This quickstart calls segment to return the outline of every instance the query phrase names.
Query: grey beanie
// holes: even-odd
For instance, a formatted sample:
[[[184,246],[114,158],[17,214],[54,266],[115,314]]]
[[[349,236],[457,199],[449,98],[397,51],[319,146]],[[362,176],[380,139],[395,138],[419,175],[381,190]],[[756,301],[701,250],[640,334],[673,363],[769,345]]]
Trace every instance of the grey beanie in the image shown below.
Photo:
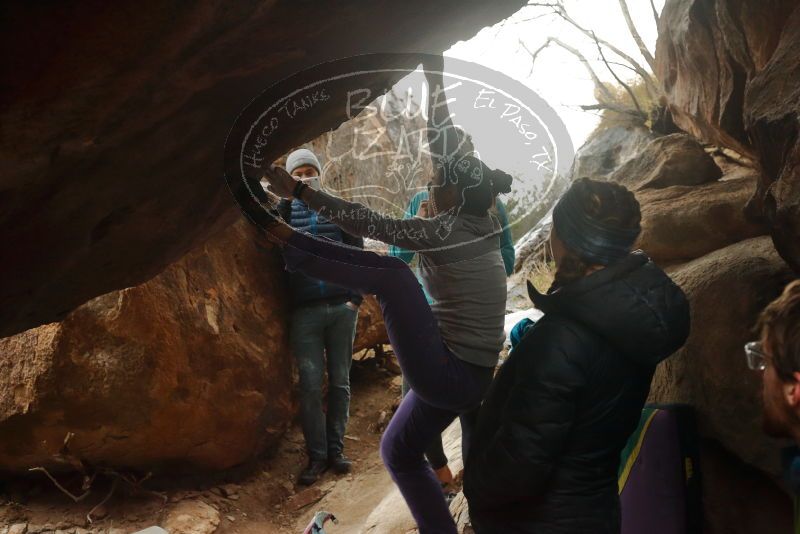
[[[305,165],[309,165],[315,167],[320,175],[322,171],[322,167],[316,155],[312,151],[302,148],[292,152],[288,157],[286,163],[286,169],[290,174],[299,167]]]

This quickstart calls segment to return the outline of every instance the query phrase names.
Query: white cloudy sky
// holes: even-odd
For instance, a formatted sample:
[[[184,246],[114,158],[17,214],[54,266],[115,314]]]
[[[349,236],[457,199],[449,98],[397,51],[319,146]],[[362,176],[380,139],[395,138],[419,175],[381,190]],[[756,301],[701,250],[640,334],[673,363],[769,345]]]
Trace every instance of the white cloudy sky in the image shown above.
[[[505,21],[490,28],[485,28],[470,40],[457,43],[444,55],[477,63],[499,71],[529,86],[548,102],[559,114],[566,125],[576,150],[599,122],[596,113],[579,110],[578,105],[595,103],[593,95],[594,87],[588,73],[572,54],[556,46],[552,46],[539,54],[534,71],[530,73],[530,56],[518,45],[521,39],[530,50],[536,50],[551,35],[580,50],[590,60],[601,79],[614,83],[614,79],[600,59],[594,42],[576,29],[556,16],[527,20],[546,11],[532,6],[525,8]],[[565,4],[571,16],[585,27],[594,30],[598,37],[605,39],[635,58],[643,65],[647,66],[627,28],[617,0],[565,0]],[[627,0],[628,7],[640,34],[650,50],[654,54],[657,31],[649,0]],[[631,72],[619,66],[617,73],[624,79],[631,79]],[[660,13],[665,0],[654,0],[655,7]],[[613,53],[604,50],[607,59],[612,62]]]

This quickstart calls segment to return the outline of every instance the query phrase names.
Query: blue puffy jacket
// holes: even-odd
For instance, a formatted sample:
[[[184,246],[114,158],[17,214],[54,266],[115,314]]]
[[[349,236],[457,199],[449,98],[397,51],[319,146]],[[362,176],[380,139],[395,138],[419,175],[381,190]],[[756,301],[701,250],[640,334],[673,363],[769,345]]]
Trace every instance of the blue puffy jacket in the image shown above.
[[[284,220],[295,229],[314,235],[323,237],[357,247],[363,248],[363,239],[343,232],[340,228],[308,207],[304,202],[295,199],[291,201],[283,199],[278,205],[278,211]],[[290,290],[293,307],[321,302],[342,303],[349,301],[359,304],[364,300],[361,295],[343,287],[309,277],[299,272],[291,272],[290,277]]]

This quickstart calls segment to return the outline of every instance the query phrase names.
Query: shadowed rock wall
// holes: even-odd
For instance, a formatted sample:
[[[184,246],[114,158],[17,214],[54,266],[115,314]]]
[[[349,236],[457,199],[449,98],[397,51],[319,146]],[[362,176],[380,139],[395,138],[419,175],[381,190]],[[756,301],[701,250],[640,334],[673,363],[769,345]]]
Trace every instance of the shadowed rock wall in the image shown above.
[[[235,220],[237,210],[223,180],[223,145],[236,116],[263,89],[297,71],[331,59],[371,52],[438,52],[513,13],[524,4],[523,0],[422,2],[264,2],[249,0],[231,3],[169,1],[146,7],[131,1],[109,3],[97,1],[57,3],[6,2],[0,9],[0,77],[0,167],[0,250],[4,251],[0,276],[0,337],[63,318],[69,311],[92,297],[144,282]],[[346,118],[344,106],[320,104],[302,129],[270,146],[272,158],[339,125]],[[392,84],[391,76],[373,80],[375,95]]]

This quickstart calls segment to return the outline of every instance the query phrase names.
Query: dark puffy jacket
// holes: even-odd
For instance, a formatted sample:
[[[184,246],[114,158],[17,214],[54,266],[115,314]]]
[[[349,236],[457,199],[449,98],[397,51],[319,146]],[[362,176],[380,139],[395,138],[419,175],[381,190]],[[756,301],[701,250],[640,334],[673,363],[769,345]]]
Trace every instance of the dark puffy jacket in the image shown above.
[[[689,304],[681,290],[643,252],[635,252],[619,263],[601,270],[546,296],[531,290],[534,304],[546,315],[529,329],[498,373],[481,408],[464,479],[464,489],[477,533],[593,534],[618,534],[620,526],[617,475],[621,450],[638,423],[656,365],[683,345],[689,333]]]
[[[357,247],[363,248],[363,239],[344,232],[337,226],[311,209],[302,201],[295,199],[291,201],[283,200],[278,204],[278,212],[293,228],[314,235],[323,237]],[[342,303],[349,301],[359,304],[364,300],[362,296],[346,288],[309,277],[299,272],[291,272],[290,277],[290,289],[293,307],[321,302]]]

